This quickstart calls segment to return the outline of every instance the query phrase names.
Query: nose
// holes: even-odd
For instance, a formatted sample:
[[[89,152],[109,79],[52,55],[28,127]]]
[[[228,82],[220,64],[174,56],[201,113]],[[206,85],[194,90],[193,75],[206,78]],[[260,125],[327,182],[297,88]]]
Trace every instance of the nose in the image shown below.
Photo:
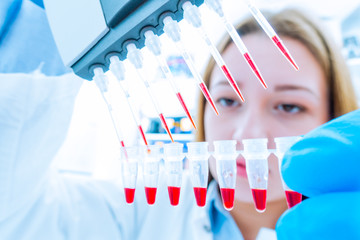
[[[266,114],[258,109],[252,109],[247,112],[247,113],[240,116],[239,116],[237,125],[233,134],[233,139],[240,141],[244,139],[262,138],[266,138],[270,139],[270,130],[271,126],[267,120],[269,120],[270,119],[266,117]]]

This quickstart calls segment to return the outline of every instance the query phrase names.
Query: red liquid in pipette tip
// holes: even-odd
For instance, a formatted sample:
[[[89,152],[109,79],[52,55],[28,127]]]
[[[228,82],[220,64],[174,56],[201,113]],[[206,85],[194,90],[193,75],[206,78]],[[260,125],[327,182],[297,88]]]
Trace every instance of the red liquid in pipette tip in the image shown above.
[[[245,53],[244,56],[246,60],[257,77],[258,78],[265,89],[267,88],[267,86],[260,73],[255,65],[253,61],[248,53]]]
[[[199,85],[202,92],[207,100],[210,104],[214,111],[215,111],[216,115],[219,115],[218,111],[213,101],[212,97],[211,97],[207,88],[205,84],[204,83],[200,83]]]
[[[245,101],[243,97],[239,88],[231,75],[229,71],[225,65],[224,65],[222,66],[221,67],[222,71],[223,71],[230,83],[234,89],[236,93],[237,93],[243,103]]]
[[[163,126],[170,137],[172,142],[174,142],[172,135],[169,129],[165,119],[162,113],[160,113],[159,116],[161,121],[163,125]]]
[[[180,93],[176,93],[177,96],[183,108],[186,113],[187,116],[190,120],[194,128],[195,130],[196,128],[196,126],[190,113],[183,99],[181,94]]]
[[[206,203],[206,200],[207,188],[198,187],[194,187],[194,193],[196,200],[198,206],[200,207],[204,207]]]
[[[290,208],[294,206],[302,201],[302,194],[291,190],[287,190],[285,191],[287,203],[288,204],[288,208]]]
[[[299,69],[297,65],[293,59],[288,52],[286,48],[282,42],[281,42],[277,36],[273,36],[272,39],[275,44],[281,51],[288,60],[293,66],[296,70],[300,70]]]
[[[234,197],[235,189],[227,188],[221,188],[221,194],[223,202],[223,204],[226,210],[232,210],[234,205]]]
[[[145,135],[141,125],[139,125],[138,128],[142,137],[143,140],[146,146],[148,145],[148,143]]]
[[[147,202],[149,205],[153,205],[155,203],[157,188],[151,187],[145,187],[145,191]]]
[[[180,190],[181,188],[180,187],[168,186],[168,191],[170,202],[171,205],[173,206],[177,206],[179,204]]]
[[[129,204],[133,203],[134,202],[135,188],[124,188],[126,202]]]
[[[253,198],[255,205],[257,211],[261,213],[265,211],[266,205],[266,200],[267,190],[265,189],[251,189],[252,191]]]

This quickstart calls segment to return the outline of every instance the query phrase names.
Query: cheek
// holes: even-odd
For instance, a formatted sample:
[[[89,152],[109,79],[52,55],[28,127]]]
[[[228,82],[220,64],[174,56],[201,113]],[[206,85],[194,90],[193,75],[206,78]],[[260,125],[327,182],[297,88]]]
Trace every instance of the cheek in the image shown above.
[[[204,116],[204,122],[205,140],[208,141],[210,146],[212,145],[212,141],[217,140],[227,140],[232,139],[232,136],[234,131],[233,124],[229,121],[230,120],[220,113],[219,117],[214,113],[212,109],[207,105],[206,106]]]

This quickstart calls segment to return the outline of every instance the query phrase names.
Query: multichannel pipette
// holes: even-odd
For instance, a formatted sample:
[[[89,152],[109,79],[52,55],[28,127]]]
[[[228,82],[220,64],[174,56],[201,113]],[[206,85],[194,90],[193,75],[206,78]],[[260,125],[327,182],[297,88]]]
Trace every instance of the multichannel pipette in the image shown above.
[[[198,29],[202,36],[212,55],[218,66],[219,66],[229,82],[231,86],[239,97],[243,102],[245,101],[238,86],[220,54],[216,47],[212,42],[204,30],[202,26],[199,9],[194,5],[193,5],[188,1],[186,1],[182,6],[182,7],[184,11],[184,18],[191,24],[196,28]]]
[[[95,67],[93,71],[94,75],[93,79],[99,89],[104,100],[107,105],[113,125],[116,131],[117,137],[122,147],[125,147],[124,141],[121,132],[119,122],[118,114],[115,113],[113,108],[112,106],[112,102],[111,97],[108,91],[108,86],[109,82],[107,77],[104,73],[103,69],[100,67]]]
[[[134,120],[137,126],[145,145],[148,145],[148,143],[144,132],[136,113],[138,112],[135,107],[135,106],[132,101],[131,97],[127,88],[121,83],[125,78],[125,69],[122,62],[120,60],[117,55],[114,55],[110,57],[110,67],[109,67],[111,71],[115,76],[118,81],[117,81],[125,96],[129,107],[131,111]]]
[[[193,76],[195,80],[197,80],[200,88],[203,94],[210,105],[216,114],[217,115],[219,115],[218,111],[210,94],[200,74],[196,69],[195,65],[192,60],[189,54],[186,50],[181,41],[180,28],[178,25],[178,23],[169,16],[168,16],[163,19],[164,26],[164,31],[167,35],[169,37],[173,40],[181,53]]]
[[[149,30],[144,33],[145,39],[145,46],[147,46],[149,50],[153,53],[156,58],[161,69],[167,79],[169,80],[172,87],[176,95],[186,114],[195,129],[196,129],[196,127],[192,117],[190,113],[176,84],[173,76],[161,52],[161,44],[160,40],[157,35],[156,36],[152,30]]]
[[[143,64],[142,55],[139,49],[137,49],[134,43],[128,43],[126,47],[128,52],[127,56],[131,63],[133,64],[137,71],[136,71],[139,77],[143,82],[151,99],[154,106],[156,110],[162,124],[164,128],[170,137],[171,141],[174,142],[172,135],[167,124],[164,116],[162,111],[161,111],[159,106],[151,90],[149,82],[147,80],[142,72],[143,70]]]
[[[297,71],[299,69],[295,61],[288,50],[283,43],[272,27],[263,15],[256,6],[253,5],[250,1],[251,0],[246,0],[249,9],[252,14],[257,21],[263,29],[267,35],[273,42],[281,52]]]
[[[251,69],[255,75],[259,80],[265,89],[267,86],[261,75],[261,74],[251,56],[243,41],[242,40],[234,27],[228,20],[224,14],[223,9],[221,4],[221,0],[205,0],[206,5],[217,13],[222,20],[228,33],[241,53]]]

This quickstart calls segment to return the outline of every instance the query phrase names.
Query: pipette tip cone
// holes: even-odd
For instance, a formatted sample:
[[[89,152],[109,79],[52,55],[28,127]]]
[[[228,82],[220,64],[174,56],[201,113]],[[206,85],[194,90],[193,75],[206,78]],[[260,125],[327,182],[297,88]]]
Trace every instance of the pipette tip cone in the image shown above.
[[[208,102],[209,103],[216,114],[218,117],[219,113],[208,90],[205,84],[204,83],[200,83],[199,86],[203,94]]]
[[[246,53],[243,55],[248,64],[252,70],[253,72],[259,80],[262,85],[266,90],[267,88],[267,84],[265,82],[258,69],[251,57],[248,53]]]
[[[144,142],[147,147],[148,145],[148,144],[145,134],[141,125],[139,125],[138,128]]]
[[[292,65],[295,69],[297,72],[299,69],[299,68],[287,49],[280,39],[276,36],[273,36],[272,39],[274,43],[282,53]]]
[[[229,82],[243,103],[244,101],[245,103],[245,100],[242,95],[240,90],[230,73],[228,69],[224,64],[222,67],[221,65],[221,68],[223,72],[227,78]]]
[[[183,108],[187,116],[191,122],[195,130],[196,128],[196,126],[190,113],[183,99],[181,94],[179,92],[175,94],[177,95],[179,101]]]
[[[174,142],[172,135],[169,129],[165,119],[162,113],[160,114],[159,115],[160,119],[163,125],[163,126],[168,134],[172,142]]]

